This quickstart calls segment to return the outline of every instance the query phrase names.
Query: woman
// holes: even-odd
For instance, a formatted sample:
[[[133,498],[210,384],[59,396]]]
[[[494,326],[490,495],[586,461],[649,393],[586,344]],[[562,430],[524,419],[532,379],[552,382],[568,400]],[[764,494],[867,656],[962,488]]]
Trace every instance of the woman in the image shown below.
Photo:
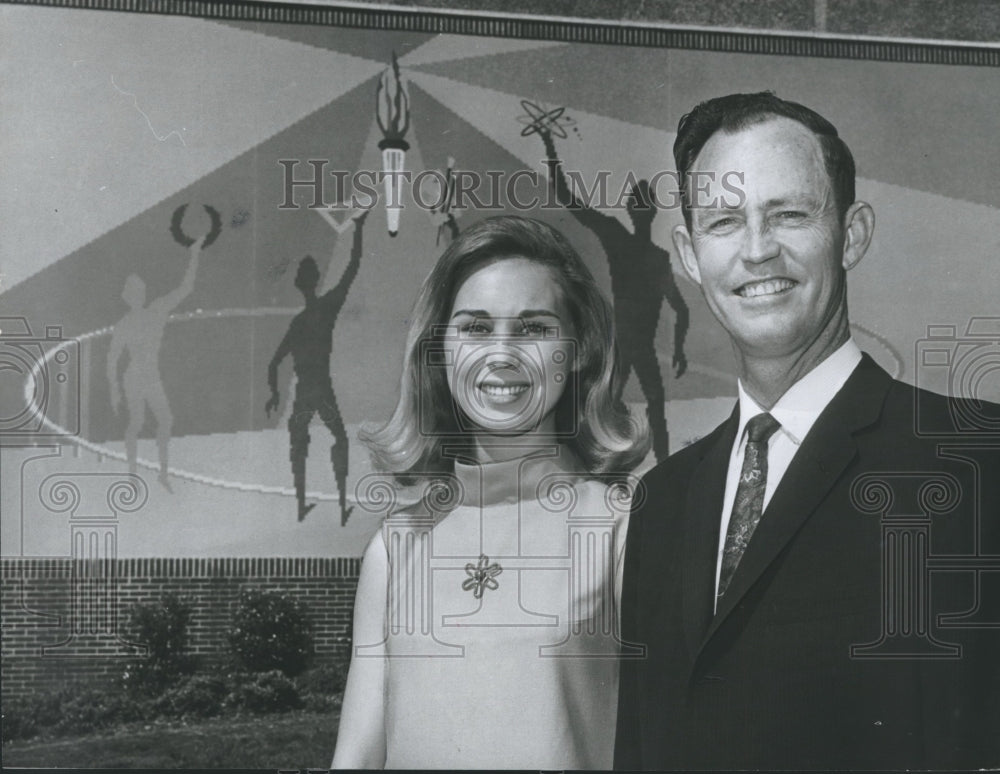
[[[452,242],[422,286],[410,321],[398,406],[385,426],[364,435],[377,465],[403,483],[422,484],[424,497],[392,512],[365,552],[356,598],[352,658],[333,763],[334,767],[489,768],[611,768],[614,735],[619,651],[612,594],[616,547],[624,545],[626,510],[614,485],[645,455],[649,441],[614,398],[616,356],[610,308],[578,254],[558,231],[537,220],[507,216],[480,221]]]

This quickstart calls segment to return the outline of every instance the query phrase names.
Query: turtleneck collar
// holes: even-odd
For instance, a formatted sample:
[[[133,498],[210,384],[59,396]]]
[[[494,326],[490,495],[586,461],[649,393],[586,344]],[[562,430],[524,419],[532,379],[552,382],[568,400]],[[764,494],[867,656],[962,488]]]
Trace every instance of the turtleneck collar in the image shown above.
[[[530,450],[528,454],[509,460],[497,462],[478,463],[468,458],[456,458],[454,468],[455,477],[461,488],[461,505],[479,507],[503,503],[534,500],[539,498],[538,486],[547,475],[582,471],[583,467],[576,455],[566,446],[552,445]]]

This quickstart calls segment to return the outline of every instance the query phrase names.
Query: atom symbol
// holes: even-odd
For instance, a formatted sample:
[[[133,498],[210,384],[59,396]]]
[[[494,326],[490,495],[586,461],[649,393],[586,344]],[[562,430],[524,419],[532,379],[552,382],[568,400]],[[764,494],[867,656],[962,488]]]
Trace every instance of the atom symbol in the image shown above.
[[[566,108],[562,106],[551,109],[547,109],[529,100],[521,100],[521,106],[526,111],[526,115],[517,116],[517,120],[524,125],[520,136],[528,136],[534,133],[540,133],[547,132],[561,139],[567,138],[566,129],[575,127],[576,123],[571,117],[563,115]]]

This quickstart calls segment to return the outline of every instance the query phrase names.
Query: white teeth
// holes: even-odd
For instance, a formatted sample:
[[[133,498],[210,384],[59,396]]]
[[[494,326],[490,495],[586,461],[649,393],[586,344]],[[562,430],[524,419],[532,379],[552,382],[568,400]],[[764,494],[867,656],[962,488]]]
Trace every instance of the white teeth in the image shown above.
[[[745,298],[750,298],[765,295],[775,294],[779,292],[787,290],[793,287],[795,283],[787,279],[776,279],[750,283],[741,287],[738,291],[739,295]]]
[[[519,396],[528,389],[528,385],[523,384],[509,385],[484,384],[480,384],[480,389],[489,396],[493,398],[507,398]]]

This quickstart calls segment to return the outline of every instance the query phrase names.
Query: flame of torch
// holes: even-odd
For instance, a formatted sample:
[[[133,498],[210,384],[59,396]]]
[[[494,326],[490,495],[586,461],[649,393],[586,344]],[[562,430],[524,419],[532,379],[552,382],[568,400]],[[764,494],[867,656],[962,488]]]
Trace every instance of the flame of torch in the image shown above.
[[[405,153],[409,146],[404,137],[410,125],[409,97],[403,87],[397,58],[393,51],[391,68],[385,68],[376,87],[376,119],[384,138],[377,144],[382,153],[388,227],[389,236],[394,237],[398,234],[400,213],[400,178],[404,168]]]

